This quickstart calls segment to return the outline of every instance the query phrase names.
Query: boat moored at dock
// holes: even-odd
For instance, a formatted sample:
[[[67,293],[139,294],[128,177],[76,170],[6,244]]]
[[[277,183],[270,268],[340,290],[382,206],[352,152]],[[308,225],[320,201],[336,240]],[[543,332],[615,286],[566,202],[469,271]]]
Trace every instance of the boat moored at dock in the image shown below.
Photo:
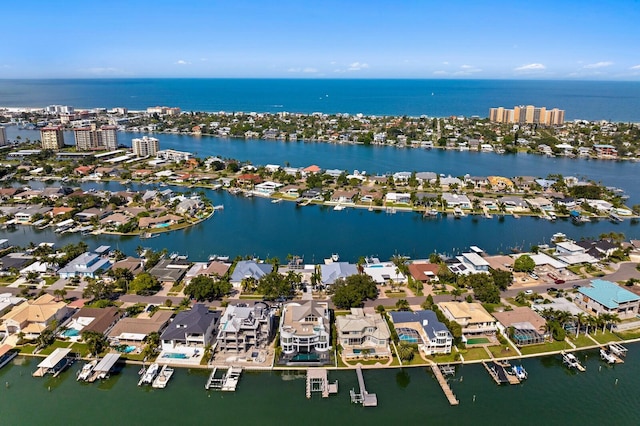
[[[586,371],[586,369],[579,361],[574,354],[565,352],[561,352],[563,363],[568,366],[567,367],[576,369],[577,370],[582,372]]]

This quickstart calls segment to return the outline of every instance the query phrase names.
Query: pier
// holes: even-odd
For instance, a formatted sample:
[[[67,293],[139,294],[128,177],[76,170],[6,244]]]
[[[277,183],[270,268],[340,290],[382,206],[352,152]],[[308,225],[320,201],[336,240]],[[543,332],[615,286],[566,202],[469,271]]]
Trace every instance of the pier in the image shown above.
[[[32,375],[35,377],[42,377],[50,372],[55,378],[67,367],[74,361],[66,356],[72,351],[67,348],[56,348],[48,357],[38,364],[38,368]]]
[[[441,370],[436,364],[432,364],[431,367],[434,374],[443,391],[449,402],[451,406],[459,405],[459,401],[454,394],[451,389]],[[447,372],[451,371],[452,366],[445,366]]]
[[[359,365],[356,370],[357,377],[359,385],[360,392],[356,393],[353,389],[350,391],[351,401],[353,403],[361,403],[365,407],[373,407],[377,406],[377,397],[375,393],[369,393],[366,389],[361,367]]]
[[[307,399],[311,398],[313,392],[320,392],[323,398],[327,398],[331,394],[336,394],[338,391],[338,382],[330,383],[328,381],[328,373],[326,369],[316,368],[311,368],[307,370],[306,379],[306,395]]]
[[[519,384],[520,380],[514,375],[508,374],[506,367],[511,365],[506,365],[495,362],[482,362],[483,365],[490,375],[498,385],[505,384]]]
[[[214,367],[205,385],[205,389],[207,390],[212,389],[220,390],[222,388],[223,378],[221,377],[216,377],[217,369],[217,367]]]
[[[617,357],[620,361],[620,362],[624,362],[622,358],[626,356],[627,352],[627,348],[617,343],[609,343],[608,348],[611,353]]]
[[[99,379],[104,379],[108,377],[113,367],[121,356],[121,354],[117,353],[110,353],[105,356],[97,365],[93,370],[87,381],[91,383]]]

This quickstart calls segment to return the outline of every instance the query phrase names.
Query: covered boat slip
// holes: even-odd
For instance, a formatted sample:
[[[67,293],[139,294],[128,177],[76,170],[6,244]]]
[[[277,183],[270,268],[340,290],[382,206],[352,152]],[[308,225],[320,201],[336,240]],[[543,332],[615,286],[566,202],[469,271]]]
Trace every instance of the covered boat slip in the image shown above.
[[[13,347],[9,345],[2,345],[4,346],[0,346],[0,368],[4,367],[7,364],[16,356],[17,356],[18,352],[16,351],[12,351]]]
[[[88,380],[89,382],[93,382],[98,379],[103,379],[108,377],[113,367],[117,362],[122,355],[119,353],[109,353],[97,364]]]
[[[69,361],[66,356],[72,351],[68,348],[57,348],[46,358],[38,364],[38,368],[33,374],[34,377],[42,377],[48,373],[52,373],[55,376],[67,366]]]

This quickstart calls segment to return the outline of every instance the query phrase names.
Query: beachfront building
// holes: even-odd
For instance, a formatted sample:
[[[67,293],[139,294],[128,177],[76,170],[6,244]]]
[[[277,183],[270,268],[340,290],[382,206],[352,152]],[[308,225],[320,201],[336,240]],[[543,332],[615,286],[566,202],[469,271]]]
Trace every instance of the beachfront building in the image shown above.
[[[637,295],[609,281],[598,279],[591,281],[591,287],[580,287],[578,291],[580,295],[575,301],[578,305],[588,312],[596,315],[605,314],[617,314],[621,320],[637,317],[640,305],[640,296]]]
[[[494,108],[490,108],[489,115],[489,121],[501,123],[540,124],[551,125],[555,126],[564,124],[565,111],[555,108],[548,110],[544,107],[536,107],[532,105],[522,106],[516,106],[512,109],[506,109],[502,107]]]
[[[356,358],[363,356],[389,357],[391,353],[389,346],[390,340],[390,331],[387,323],[379,313],[375,313],[372,308],[351,308],[350,314],[338,316],[336,318],[336,325],[338,336],[338,341],[343,349],[342,355],[347,358]]]
[[[331,349],[330,330],[330,315],[328,302],[308,301],[306,302],[294,302],[286,304],[283,308],[279,325],[280,339],[284,362],[293,361],[293,362],[306,361],[316,362],[329,361],[327,352]]]
[[[71,261],[65,266],[58,270],[58,274],[61,278],[66,279],[77,277],[84,277],[95,278],[102,273],[107,271],[111,266],[109,259],[102,257],[96,253],[85,252]]]
[[[498,321],[496,325],[501,334],[509,337],[517,346],[523,346],[543,343],[547,334],[546,327],[546,320],[537,313],[528,307],[516,307],[511,310],[500,312],[494,312],[493,315]]]
[[[55,300],[54,296],[49,294],[45,294],[32,301],[28,301],[15,306],[6,314],[1,319],[0,331],[8,335],[20,333],[24,333],[26,339],[31,339],[37,338],[53,321],[61,322],[70,314],[71,310],[65,302]]]
[[[481,304],[475,302],[471,303],[462,301],[464,302],[441,302],[437,304],[441,311],[448,320],[457,322],[462,328],[462,332],[465,339],[471,337],[481,335],[488,335],[495,334],[496,330],[496,319],[488,313]]]
[[[320,267],[321,278],[321,282],[323,286],[328,286],[334,284],[336,280],[340,279],[344,279],[349,276],[358,274],[357,265],[346,262],[333,262],[326,264],[321,264]]]
[[[419,282],[426,283],[439,280],[437,275],[439,271],[440,265],[431,263],[421,262],[414,262],[408,265],[408,269],[413,279]]]
[[[141,138],[136,138],[132,139],[132,145],[133,153],[138,157],[149,157],[156,156],[158,152],[159,148],[159,140],[156,138],[145,136]]]
[[[465,252],[460,256],[456,256],[457,263],[456,261],[447,265],[451,272],[462,275],[469,275],[479,273],[488,273],[490,264],[487,260],[486,260],[476,252]]]
[[[251,279],[258,280],[264,276],[272,272],[273,268],[273,265],[266,263],[258,263],[253,260],[245,260],[237,262],[230,279],[232,285],[237,288],[241,287],[243,279]]]
[[[217,350],[224,352],[229,352],[238,354],[243,353],[250,353],[255,349],[262,349],[266,347],[271,340],[274,322],[274,316],[269,306],[261,302],[257,302],[253,307],[243,306],[229,305],[226,309],[220,321],[220,325],[216,339],[217,343]]]
[[[134,346],[138,348],[143,348],[145,340],[149,334],[154,333],[161,334],[164,329],[173,315],[173,311],[159,310],[151,315],[145,312],[138,315],[138,317],[129,317],[120,319],[113,328],[110,329],[107,334],[109,341],[112,345],[119,345]]]
[[[177,162],[186,162],[192,158],[193,154],[189,152],[184,152],[171,149],[163,150],[157,151],[156,156],[158,159],[179,163]]]
[[[390,312],[391,317],[397,334],[401,342],[406,342],[412,344],[417,344],[420,351],[427,355],[451,353],[453,342],[453,337],[445,325],[439,321],[435,313],[430,310],[423,310],[419,311],[404,311]]]
[[[163,351],[181,349],[193,348],[202,349],[213,342],[215,334],[214,332],[220,318],[220,312],[215,311],[211,311],[203,304],[195,304],[190,310],[179,312],[173,320],[161,335],[161,347]]]
[[[40,133],[41,139],[41,145],[43,150],[52,150],[56,151],[64,147],[64,136],[63,131],[61,126],[48,126],[41,129]]]

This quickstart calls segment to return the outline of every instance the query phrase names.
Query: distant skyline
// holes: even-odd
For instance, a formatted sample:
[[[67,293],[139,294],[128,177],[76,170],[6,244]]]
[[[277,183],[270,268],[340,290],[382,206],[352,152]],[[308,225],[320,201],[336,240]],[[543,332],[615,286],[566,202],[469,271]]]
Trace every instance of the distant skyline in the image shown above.
[[[185,3],[172,0],[114,0],[104,3],[69,0],[62,2],[35,0],[28,2],[11,2],[4,6],[1,20],[5,40],[0,58],[0,78],[142,78],[157,77],[180,78],[363,78],[613,80],[640,81],[640,2],[623,0],[611,4],[589,0],[521,2],[457,0],[434,2],[417,0],[395,1],[325,1],[283,0],[276,2],[241,0],[228,1],[194,0]]]

